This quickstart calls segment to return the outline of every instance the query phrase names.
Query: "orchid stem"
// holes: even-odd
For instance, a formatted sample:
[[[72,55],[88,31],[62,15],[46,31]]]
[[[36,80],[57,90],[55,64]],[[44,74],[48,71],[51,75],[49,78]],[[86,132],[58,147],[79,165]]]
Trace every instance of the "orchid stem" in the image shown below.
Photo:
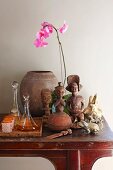
[[[60,44],[59,43],[59,47],[60,59],[61,71],[61,80],[63,83],[63,72],[62,61],[62,57]]]
[[[67,74],[66,67],[64,54],[61,42],[59,38],[59,34],[57,29],[53,26],[53,27],[57,34],[57,39],[59,44],[59,48],[60,48],[63,62],[64,70],[64,78],[63,85],[65,86]],[[61,70],[61,72],[62,72],[62,71]]]
[[[62,68],[62,62],[63,60],[64,74],[64,80],[62,80],[63,86],[65,86],[67,74],[66,67],[64,54],[61,42],[59,38],[59,34],[57,28],[56,30],[56,26],[55,28],[52,24],[52,26],[56,32],[57,34],[57,38],[59,45],[60,56],[61,66],[61,79],[63,79]],[[47,25],[43,27],[49,26]]]

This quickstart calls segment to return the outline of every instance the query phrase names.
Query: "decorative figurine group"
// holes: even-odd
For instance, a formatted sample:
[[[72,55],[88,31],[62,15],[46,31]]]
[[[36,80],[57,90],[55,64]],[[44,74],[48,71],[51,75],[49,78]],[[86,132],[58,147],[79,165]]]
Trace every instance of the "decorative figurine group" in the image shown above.
[[[55,87],[54,95],[55,93],[56,97],[55,99],[52,99],[51,91],[47,90],[49,89],[42,90],[41,96],[42,96],[43,109],[45,113],[44,112],[44,116],[45,124],[51,129],[57,131],[69,131],[70,128],[83,128],[85,129],[87,133],[91,133],[95,134],[99,132],[102,128],[103,124],[102,116],[102,112],[100,108],[98,107],[97,96],[98,95],[90,96],[89,99],[88,107],[84,108],[84,99],[83,97],[79,95],[79,90],[80,92],[82,86],[80,83],[80,79],[78,75],[71,75],[67,77],[67,86],[65,91],[65,89],[60,82],[57,87]],[[72,93],[68,95],[67,100],[65,100],[65,96],[64,95],[66,90]],[[51,108],[54,108],[54,112],[53,114],[53,109],[50,109],[50,105],[51,103]],[[64,111],[66,108],[66,112]],[[46,116],[46,120],[45,118]]]
[[[42,104],[42,108],[44,113],[43,118],[43,124],[50,129],[56,131],[60,132],[49,137],[47,138],[50,139],[55,138],[61,136],[69,134],[72,134],[72,129],[82,128],[85,129],[85,132],[90,133],[96,134],[97,133],[102,129],[103,125],[102,112],[98,105],[97,96],[98,95],[91,96],[89,97],[89,101],[87,106],[85,109],[84,104],[84,98],[80,95],[79,94],[80,89],[81,91],[82,86],[80,83],[80,79],[78,75],[71,75],[67,77],[67,86],[65,89],[61,82],[59,82],[57,88],[56,86],[54,92],[52,92],[48,89],[42,89],[41,94]],[[20,114],[18,104],[17,98],[18,84],[15,80],[12,84],[13,96],[13,106],[11,110],[11,114],[4,118],[2,122],[2,131],[6,133],[12,132],[13,128],[22,131],[33,131],[38,129],[39,128],[37,124],[34,121],[30,113],[29,106],[29,96],[23,96],[24,100],[24,114],[22,115]],[[66,90],[71,93],[67,95],[65,95]]]

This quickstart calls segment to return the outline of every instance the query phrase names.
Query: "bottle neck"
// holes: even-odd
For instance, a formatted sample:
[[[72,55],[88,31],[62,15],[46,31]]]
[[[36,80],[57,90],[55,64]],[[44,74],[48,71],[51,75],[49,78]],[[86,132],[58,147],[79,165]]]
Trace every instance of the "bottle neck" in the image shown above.
[[[14,89],[13,104],[13,107],[17,109],[18,109],[17,94],[17,89]]]
[[[18,104],[17,93],[17,89],[13,89],[13,109],[12,107],[11,112],[18,115],[19,117],[19,111]]]
[[[24,110],[25,114],[29,117],[30,117],[29,105],[29,101],[25,101]]]

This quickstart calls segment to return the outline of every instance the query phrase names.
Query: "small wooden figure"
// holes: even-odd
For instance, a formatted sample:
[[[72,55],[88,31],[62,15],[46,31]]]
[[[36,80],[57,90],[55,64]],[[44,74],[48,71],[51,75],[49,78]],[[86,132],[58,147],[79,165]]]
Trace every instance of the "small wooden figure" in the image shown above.
[[[53,113],[49,116],[48,121],[48,127],[53,130],[60,131],[69,129],[71,127],[72,123],[70,116],[64,112],[65,101],[64,101],[63,97],[65,90],[63,86],[62,86],[60,82],[59,82],[57,87],[55,87],[55,92],[57,96],[57,98],[55,102],[53,104],[55,108],[55,113]]]
[[[50,114],[50,104],[52,99],[51,95],[51,91],[48,89],[43,89],[41,92],[41,96],[43,107],[44,112],[46,116],[49,116]]]
[[[84,106],[84,100],[82,96],[78,95],[78,93],[80,90],[82,86],[80,84],[80,79],[78,75],[71,75],[69,76],[68,76],[67,80],[68,86],[66,87],[66,91],[67,90],[73,94],[68,98],[68,99],[66,104],[70,114],[72,117],[73,122],[79,122],[84,120],[83,108]]]
[[[44,112],[43,118],[43,122],[45,125],[46,127],[48,119],[48,118],[50,114],[50,109],[51,111],[50,106],[50,104],[52,100],[51,93],[52,92],[48,89],[43,89],[41,92],[41,98]]]
[[[54,105],[56,112],[63,112],[64,110],[65,102],[63,98],[65,91],[64,87],[61,85],[61,82],[59,82],[57,87],[55,87],[55,92],[57,96],[57,98],[54,104]]]

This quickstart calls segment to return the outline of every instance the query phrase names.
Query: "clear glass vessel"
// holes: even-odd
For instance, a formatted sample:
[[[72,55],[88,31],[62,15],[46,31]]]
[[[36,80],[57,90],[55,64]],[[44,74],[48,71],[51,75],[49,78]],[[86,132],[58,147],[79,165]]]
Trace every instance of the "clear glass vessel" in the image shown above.
[[[23,96],[25,104],[24,105],[24,113],[21,119],[20,123],[18,127],[19,130],[24,131],[32,131],[37,130],[40,128],[38,126],[33,119],[30,113],[29,108],[29,96]]]
[[[13,95],[13,105],[11,110],[11,114],[14,118],[14,129],[17,129],[17,127],[20,121],[21,117],[21,116],[18,105],[18,85],[19,85],[17,81],[13,81],[12,85]]]

